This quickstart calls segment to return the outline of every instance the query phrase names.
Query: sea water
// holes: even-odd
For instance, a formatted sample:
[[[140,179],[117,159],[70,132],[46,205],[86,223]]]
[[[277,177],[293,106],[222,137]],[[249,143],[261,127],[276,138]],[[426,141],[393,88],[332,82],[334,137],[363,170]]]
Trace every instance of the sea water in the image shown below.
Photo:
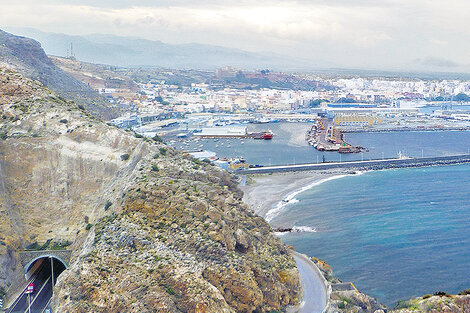
[[[285,234],[280,237],[284,242],[294,246],[297,251],[322,259],[333,267],[335,275],[344,281],[351,281],[363,292],[390,306],[403,299],[441,291],[453,293],[470,288],[470,165],[451,166],[377,171],[326,181],[294,196],[296,201],[290,201],[271,218],[272,225],[301,228],[306,226],[310,231]]]

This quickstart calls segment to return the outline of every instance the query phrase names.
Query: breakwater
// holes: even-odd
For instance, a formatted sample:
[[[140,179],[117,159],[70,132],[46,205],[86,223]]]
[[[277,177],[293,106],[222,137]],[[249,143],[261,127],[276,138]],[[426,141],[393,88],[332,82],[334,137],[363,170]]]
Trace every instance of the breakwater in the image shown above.
[[[319,163],[300,164],[292,165],[288,165],[270,166],[240,170],[235,171],[238,174],[259,174],[266,173],[287,172],[306,171],[319,170],[336,169],[367,170],[375,170],[397,168],[424,167],[425,166],[439,166],[466,163],[470,163],[470,154],[463,155],[445,156],[440,157],[418,158],[387,159],[343,162]]]
[[[349,128],[345,127],[341,129],[341,133],[372,133],[393,132],[425,132],[448,131],[470,131],[470,127],[461,127],[463,126],[457,127],[432,127],[434,126],[427,127],[423,127],[416,126],[418,127],[403,127],[397,128],[399,127],[381,128],[370,128],[366,129],[362,128]]]

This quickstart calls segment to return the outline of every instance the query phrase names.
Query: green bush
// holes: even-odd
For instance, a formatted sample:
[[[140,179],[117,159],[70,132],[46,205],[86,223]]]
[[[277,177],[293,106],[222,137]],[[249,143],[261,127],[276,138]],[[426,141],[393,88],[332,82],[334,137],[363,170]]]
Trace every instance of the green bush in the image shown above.
[[[157,165],[155,164],[153,164],[151,169],[153,170],[151,171],[159,171],[159,169]]]
[[[171,286],[166,285],[165,288],[166,292],[171,295],[175,295],[175,291],[173,290]]]
[[[92,228],[92,224],[88,223],[86,226],[86,230],[90,230]]]
[[[108,200],[107,201],[105,204],[104,209],[107,210],[112,206],[112,202]]]
[[[53,245],[48,248],[51,250],[61,250],[71,245],[71,242],[67,240],[68,241],[66,241],[62,243],[58,243],[54,242]]]
[[[164,141],[160,138],[162,137],[160,137],[156,134],[152,139],[156,142],[162,142]]]
[[[167,151],[167,149],[162,147],[162,148],[159,149],[161,155],[166,155]]]
[[[58,122],[66,124],[67,122],[68,124],[68,120],[66,119],[62,119]]]
[[[42,250],[46,250],[50,243],[51,243],[52,239],[48,239],[43,245],[40,245],[36,242],[34,242],[30,244],[25,247],[26,250],[35,250],[33,251]]]
[[[126,153],[121,155],[120,156],[121,160],[124,161],[128,160],[130,156],[128,153]]]
[[[411,305],[409,301],[405,300],[400,300],[394,308],[394,310],[403,309],[409,308]]]

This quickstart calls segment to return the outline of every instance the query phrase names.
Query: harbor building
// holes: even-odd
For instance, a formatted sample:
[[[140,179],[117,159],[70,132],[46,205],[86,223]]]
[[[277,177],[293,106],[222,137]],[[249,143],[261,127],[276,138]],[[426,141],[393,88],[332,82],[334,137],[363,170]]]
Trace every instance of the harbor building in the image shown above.
[[[340,126],[371,126],[376,125],[380,123],[382,123],[383,120],[375,114],[367,115],[360,115],[354,114],[352,115],[336,115],[333,120],[335,125]]]

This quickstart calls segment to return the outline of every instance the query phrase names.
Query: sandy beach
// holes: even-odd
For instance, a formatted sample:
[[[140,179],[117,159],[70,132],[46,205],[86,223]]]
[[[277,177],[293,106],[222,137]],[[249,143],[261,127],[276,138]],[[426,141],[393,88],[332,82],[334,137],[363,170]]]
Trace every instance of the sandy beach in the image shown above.
[[[298,172],[267,174],[262,174],[250,176],[248,183],[244,186],[239,187],[244,193],[243,201],[257,214],[269,220],[270,216],[269,211],[276,207],[279,203],[291,194],[311,185],[333,177],[350,173],[351,170],[339,169],[334,170]]]

